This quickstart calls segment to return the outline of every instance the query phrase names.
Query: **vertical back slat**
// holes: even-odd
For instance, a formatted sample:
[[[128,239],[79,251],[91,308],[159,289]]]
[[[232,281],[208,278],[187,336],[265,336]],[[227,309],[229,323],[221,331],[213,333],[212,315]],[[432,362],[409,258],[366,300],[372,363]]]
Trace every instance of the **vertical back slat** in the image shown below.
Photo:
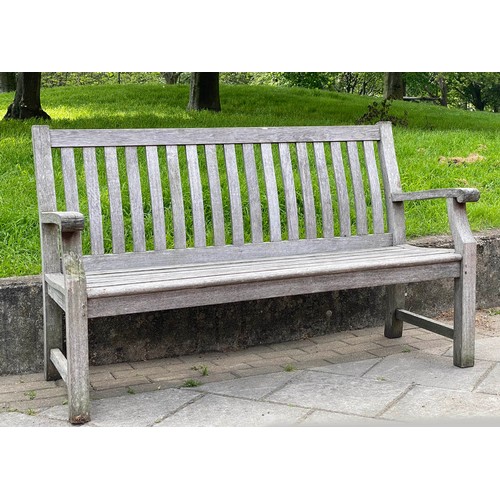
[[[270,237],[270,241],[281,241],[281,233],[280,210],[277,188],[271,144],[267,143],[261,144],[261,149],[266,190],[269,217]]]
[[[109,199],[112,237],[112,245],[113,253],[125,253],[125,248],[124,228],[123,213],[121,191],[121,186],[119,176],[117,153],[116,148],[112,147],[105,147],[104,149],[108,190]]]
[[[225,245],[225,235],[224,216],[221,191],[220,178],[219,174],[216,149],[216,145],[205,145],[205,153],[208,175],[211,202],[212,218],[214,237],[214,246],[221,246]]]
[[[186,148],[187,163],[192,205],[192,209],[194,232],[194,247],[206,247],[206,232],[204,212],[203,194],[202,190],[198,157],[197,146],[193,145],[187,145]]]
[[[95,147],[84,147],[83,151],[84,167],[86,178],[87,195],[88,203],[91,244],[91,248],[92,254],[104,254],[103,232],[101,204],[96,155]]]
[[[299,171],[301,182],[302,195],[303,199],[306,236],[307,239],[313,239],[317,237],[317,225],[315,207],[309,160],[307,151],[307,147],[305,143],[297,143],[296,146]]]
[[[250,216],[252,238],[252,242],[259,243],[263,241],[262,222],[262,211],[260,193],[258,182],[254,149],[254,144],[243,144],[243,154],[245,169],[245,173],[248,193]]]
[[[61,148],[61,156],[62,168],[64,187],[66,207],[66,210],[80,212],[79,203],[78,188],[74,155],[74,152],[73,148]]]
[[[340,224],[340,236],[346,237],[351,235],[350,205],[346,179],[340,143],[336,142],[331,142],[331,149],[332,157],[338,204],[338,209]]]
[[[326,165],[326,161],[323,143],[314,143],[314,150],[319,186],[321,202],[323,229],[323,238],[334,238],[334,233],[333,221],[332,202],[328,174]]]
[[[184,206],[181,181],[177,146],[167,146],[166,149],[171,202],[172,213],[174,229],[174,244],[175,248],[186,248],[186,234],[184,212]]]
[[[125,151],[128,182],[132,223],[132,230],[134,251],[141,252],[146,251],[143,202],[142,197],[141,185],[138,160],[137,147],[126,147]]]
[[[371,195],[371,200],[373,224],[374,234],[380,234],[384,232],[383,207],[379,176],[375,157],[373,141],[363,141],[363,147]]]
[[[280,143],[279,146],[280,159],[283,183],[285,192],[285,197],[287,217],[288,240],[299,240],[299,235],[298,217],[295,185],[293,175],[291,159],[290,155],[289,144],[285,143]]]
[[[228,145],[224,145],[224,152],[229,191],[231,211],[232,233],[232,241],[234,245],[244,245],[244,235],[242,209],[241,193],[236,158],[235,147],[233,143]]]
[[[166,250],[166,245],[165,218],[164,214],[163,193],[161,182],[158,155],[158,151],[156,146],[147,146],[146,151],[147,165],[148,169],[152,211],[154,238],[154,246],[155,250]]]
[[[356,226],[358,235],[364,235],[368,234],[367,219],[365,194],[359,159],[357,143],[350,141],[347,144],[348,155],[351,175],[353,186],[354,198],[356,214]]]

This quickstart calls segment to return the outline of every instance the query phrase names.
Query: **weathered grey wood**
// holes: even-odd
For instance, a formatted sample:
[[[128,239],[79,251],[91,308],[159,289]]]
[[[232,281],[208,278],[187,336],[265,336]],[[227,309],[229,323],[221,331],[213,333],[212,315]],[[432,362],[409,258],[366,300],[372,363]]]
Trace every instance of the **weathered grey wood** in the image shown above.
[[[124,222],[123,217],[121,186],[118,167],[117,150],[113,147],[104,147],[108,192],[110,207],[110,213],[112,236],[112,247],[113,253],[121,253],[125,252]]]
[[[323,234],[323,238],[334,238],[334,233],[332,203],[330,188],[330,184],[328,176],[324,147],[324,143],[314,143],[314,150],[316,166],[317,171],[321,203]]]
[[[205,145],[205,155],[207,167],[211,202],[212,220],[215,246],[221,246],[225,245],[225,227],[220,180],[217,157],[216,146],[214,145]]]
[[[78,212],[40,212],[40,219],[42,224],[53,224],[57,226],[62,233],[67,232],[82,231],[84,227],[84,218],[82,214]]]
[[[174,239],[174,244],[175,248],[186,248],[186,233],[184,211],[184,206],[181,180],[179,167],[178,150],[176,146],[167,146],[166,149],[167,157],[168,173],[170,189],[171,205],[173,219]]]
[[[154,239],[154,250],[166,250],[166,245],[165,218],[163,199],[163,192],[161,182],[160,172],[157,147],[149,146],[145,148],[148,168],[151,203]]]
[[[247,187],[248,192],[252,242],[255,243],[259,243],[263,241],[262,219],[262,212],[260,192],[257,175],[254,148],[253,144],[243,144],[243,154]]]
[[[380,140],[380,130],[377,124],[368,126],[340,126],[284,127],[193,128],[179,129],[113,129],[109,130],[97,129],[74,130],[64,129],[50,129],[50,138],[53,147],[59,147],[138,146],[163,146],[219,144],[250,144],[292,142],[314,142],[356,140]]]
[[[382,198],[379,175],[374,150],[374,145],[372,141],[363,141],[363,147],[371,196],[371,202],[373,226],[374,233],[382,233],[385,231]]]
[[[240,182],[239,182],[237,162],[234,143],[228,145],[224,145],[224,152],[227,176],[231,211],[232,235],[232,243],[235,245],[244,245],[244,234],[242,208]]]
[[[474,330],[476,246],[466,217],[465,202],[479,199],[477,190],[453,189],[402,194],[390,123],[369,127],[307,127],[285,128],[94,131],[51,131],[46,127],[33,127],[33,142],[41,227],[44,300],[45,370],[48,380],[63,376],[68,384],[70,422],[81,423],[89,420],[88,318],[373,286],[387,286],[386,337],[401,337],[404,320],[454,339],[454,364],[464,367],[474,363]],[[404,200],[447,197],[448,213],[455,245],[454,250],[415,247],[405,244]],[[405,284],[443,278],[455,279],[455,316],[453,329],[404,309]],[[81,232],[85,221],[79,211],[57,212],[51,148],[61,146],[66,200],[71,208],[78,205],[73,151],[67,148],[83,146],[93,255],[82,256]],[[103,255],[102,217],[95,147],[104,144],[113,237],[113,254]],[[125,252],[120,182],[116,146],[125,146],[135,252]],[[141,184],[137,151],[138,145],[145,145],[156,250],[146,252]],[[162,186],[157,146],[166,146],[175,249],[167,250]],[[178,147],[185,145],[192,204],[195,248],[186,248],[186,230]],[[230,197],[233,243],[225,246],[224,219],[216,144],[223,144]],[[214,246],[206,247],[205,214],[197,144],[204,144],[214,228]],[[243,210],[235,144],[242,144],[251,220],[252,243],[244,244]],[[260,144],[269,214],[271,242],[263,242],[260,192],[254,150]],[[321,197],[324,238],[318,238],[307,144],[312,141]],[[340,142],[346,141],[354,189],[358,236],[351,236],[348,193]],[[289,143],[296,143],[307,239],[300,241],[296,192]],[[338,201],[340,236],[335,238],[330,186],[323,142],[330,143]],[[359,160],[357,141],[362,141],[371,196],[374,234],[368,236],[363,177]],[[272,146],[278,147],[289,238],[282,242],[280,208]],[[373,141],[378,141],[388,217],[388,233],[384,232],[382,199]],[[62,356],[62,311],[66,317],[67,360]]]
[[[189,181],[190,185],[192,212],[193,217],[194,245],[196,247],[206,247],[206,232],[203,197],[198,157],[197,146],[186,146],[186,151]]]
[[[478,190],[473,188],[450,188],[446,189],[434,189],[414,192],[396,193],[392,193],[392,201],[406,201],[423,200],[439,198],[455,198],[458,203],[475,202],[479,200],[480,194]]]
[[[84,147],[83,152],[84,166],[86,178],[86,182],[88,205],[89,221],[91,245],[91,250],[93,254],[104,254],[104,248],[102,215],[98,174],[95,148],[91,147]]]
[[[425,329],[435,333],[446,337],[452,339],[454,338],[454,329],[443,323],[433,320],[421,315],[413,313],[409,311],[402,309],[396,309],[396,317],[397,319]]]
[[[281,241],[281,228],[280,211],[276,180],[272,150],[272,146],[268,143],[263,143],[261,147],[264,174],[267,200],[269,217],[270,239],[272,241]]]
[[[379,269],[369,272],[347,273],[281,280],[267,280],[259,282],[228,285],[221,287],[191,289],[152,293],[143,293],[136,295],[89,299],[89,317],[98,317],[120,314],[182,308],[223,303],[227,303],[268,298],[349,289],[362,288],[372,286],[375,282],[383,286],[394,282],[409,283],[452,277],[459,273],[460,263],[456,263],[438,264],[428,266],[428,273],[421,277],[419,273],[421,266],[398,269]]]
[[[67,361],[60,349],[51,349],[50,354],[50,359],[54,365],[57,369],[62,379],[67,383]]]
[[[271,242],[246,244],[238,247],[230,245],[222,247],[210,247],[194,249],[189,248],[170,250],[166,252],[157,252],[131,253],[116,255],[110,254],[99,256],[84,256],[84,265],[87,272],[103,272],[107,270],[112,270],[126,268],[136,268],[148,266],[181,265],[204,262],[236,261],[260,258],[264,258],[270,255],[287,255],[328,252],[346,252],[369,248],[387,247],[392,245],[392,234],[383,234],[360,237],[307,240]]]
[[[299,240],[299,232],[298,215],[296,195],[289,145],[285,143],[279,143],[279,149],[282,177],[285,195],[286,210],[287,216],[287,220],[288,240]]]
[[[133,242],[134,251],[138,252],[142,252],[146,250],[146,246],[143,203],[139,168],[137,148],[133,147],[126,147],[125,152],[129,194]]]
[[[304,209],[304,218],[305,222],[306,238],[311,239],[317,238],[317,224],[314,199],[309,160],[307,150],[307,145],[300,142],[296,144],[297,156],[301,185]]]
[[[462,257],[461,273],[459,278],[455,279],[454,286],[454,342],[453,357],[455,366],[464,367],[474,366],[475,313],[476,309],[476,242],[470,228],[466,212],[466,205],[459,203],[455,198],[451,198],[446,201],[450,225],[455,245],[455,249]]]
[[[367,215],[367,211],[365,195],[363,182],[358,151],[358,146],[356,142],[348,141],[347,144],[348,157],[352,182],[356,216],[356,226],[358,235],[363,235],[368,234]]]
[[[94,283],[93,276],[88,275],[89,282],[88,297],[93,298],[104,296],[118,296],[159,291],[170,289],[200,288],[210,286],[221,286],[234,283],[249,283],[277,279],[288,279],[300,277],[308,277],[347,272],[368,272],[378,269],[394,270],[418,265],[422,266],[420,273],[420,278],[426,275],[430,266],[437,263],[445,264],[459,261],[459,257],[453,252],[420,252],[408,255],[403,250],[399,255],[395,254],[381,255],[365,251],[357,259],[349,258],[339,259],[332,255],[321,258],[306,255],[297,261],[281,263],[273,260],[267,261],[253,262],[245,269],[242,264],[236,266],[224,263],[214,264],[214,268],[193,268],[189,271],[180,270],[172,276],[168,271],[157,270],[158,278],[143,279],[131,278],[130,273],[120,274],[117,280],[111,273],[106,280],[98,280]],[[377,286],[376,281],[372,286]],[[146,272],[147,276],[151,274]]]
[[[404,212],[404,208],[402,202],[395,202],[392,197],[396,193],[401,193],[402,189],[397,161],[394,148],[394,143],[392,131],[392,124],[389,122],[379,122],[381,137],[378,146],[385,193],[387,221],[389,230],[394,236],[394,244],[403,244],[406,240],[406,236]]]
[[[340,143],[336,142],[331,142],[331,150],[336,187],[338,204],[338,215],[340,223],[340,236],[346,237],[351,235],[350,205],[345,172]]]
[[[61,158],[65,197],[66,210],[79,212],[80,211],[77,179],[73,148],[61,148]]]
[[[55,211],[57,209],[49,126],[32,126],[32,133],[34,162],[39,213]],[[44,341],[44,372],[46,380],[55,380],[59,378],[58,371],[50,360],[50,349],[55,348],[62,349],[63,341],[63,328],[62,311],[49,295],[47,285],[43,279]],[[43,225],[40,219],[42,273],[53,272],[60,272],[61,268],[58,245],[58,228],[54,225]]]
[[[82,424],[90,420],[90,398],[88,338],[87,299],[86,279],[81,256],[81,232],[76,232],[62,234],[63,267],[65,283],[65,294],[66,302],[65,307],[66,329],[67,375],[69,422],[76,424]]]

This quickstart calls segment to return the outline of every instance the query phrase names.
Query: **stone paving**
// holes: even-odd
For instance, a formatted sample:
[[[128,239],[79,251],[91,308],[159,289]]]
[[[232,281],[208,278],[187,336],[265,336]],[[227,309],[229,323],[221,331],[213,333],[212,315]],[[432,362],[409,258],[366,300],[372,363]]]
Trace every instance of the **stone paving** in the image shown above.
[[[385,339],[382,327],[337,333],[279,344],[255,346],[238,352],[210,353],[158,360],[91,367],[92,421],[84,426],[139,426],[282,426],[427,425],[500,424],[500,310],[488,310],[477,313],[476,363],[473,368],[461,369],[452,366],[451,340],[409,325],[400,339]],[[66,387],[62,381],[48,382],[39,373],[0,377],[0,426],[71,426],[67,422]],[[445,314],[441,321],[450,320]]]

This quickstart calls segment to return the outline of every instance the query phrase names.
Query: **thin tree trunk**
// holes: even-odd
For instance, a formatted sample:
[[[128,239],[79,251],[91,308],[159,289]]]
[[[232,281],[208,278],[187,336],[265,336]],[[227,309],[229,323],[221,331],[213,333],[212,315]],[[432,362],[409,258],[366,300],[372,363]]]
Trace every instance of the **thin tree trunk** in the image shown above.
[[[190,92],[190,96],[187,110],[209,110],[217,112],[221,110],[219,90],[219,72],[200,72],[198,73],[191,73]]]
[[[384,99],[395,99],[402,100],[405,94],[405,85],[404,80],[403,73],[399,72],[395,72],[391,73],[384,73],[384,93],[383,95]]]
[[[439,76],[437,80],[437,83],[441,93],[440,101],[440,105],[446,107],[448,106],[448,89],[446,81],[444,77],[443,76]]]
[[[182,73],[180,72],[164,72],[162,73],[161,73],[164,79],[166,84],[177,84]]]
[[[16,73],[14,72],[3,72],[5,73],[0,73],[0,93],[10,92],[15,90],[16,88]]]
[[[18,74],[16,91],[14,101],[9,107],[3,119],[26,119],[33,118],[50,119],[50,116],[42,109],[40,99],[41,73],[20,73]]]

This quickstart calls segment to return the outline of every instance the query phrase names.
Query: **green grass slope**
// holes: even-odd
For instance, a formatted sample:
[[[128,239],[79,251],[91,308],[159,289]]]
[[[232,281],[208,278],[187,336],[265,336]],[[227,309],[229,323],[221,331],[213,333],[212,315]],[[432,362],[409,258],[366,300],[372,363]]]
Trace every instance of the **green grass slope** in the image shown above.
[[[189,90],[187,86],[137,85],[107,85],[101,86],[52,88],[41,91],[43,108],[52,118],[50,126],[56,128],[116,128],[326,125],[354,124],[366,111],[373,98],[313,90],[257,86],[221,86],[222,113],[186,112]],[[396,148],[404,190],[415,190],[445,187],[477,187],[481,192],[481,201],[469,205],[469,216],[473,230],[477,231],[500,226],[500,114],[448,110],[434,105],[399,102],[394,102],[389,113],[401,117],[407,112],[408,128],[394,127]],[[35,122],[0,121],[0,277],[40,273],[40,255],[37,210],[30,129]],[[449,232],[444,202],[437,201],[409,203],[406,213],[409,237]],[[0,94],[0,113],[4,113],[13,98],[13,94]]]

